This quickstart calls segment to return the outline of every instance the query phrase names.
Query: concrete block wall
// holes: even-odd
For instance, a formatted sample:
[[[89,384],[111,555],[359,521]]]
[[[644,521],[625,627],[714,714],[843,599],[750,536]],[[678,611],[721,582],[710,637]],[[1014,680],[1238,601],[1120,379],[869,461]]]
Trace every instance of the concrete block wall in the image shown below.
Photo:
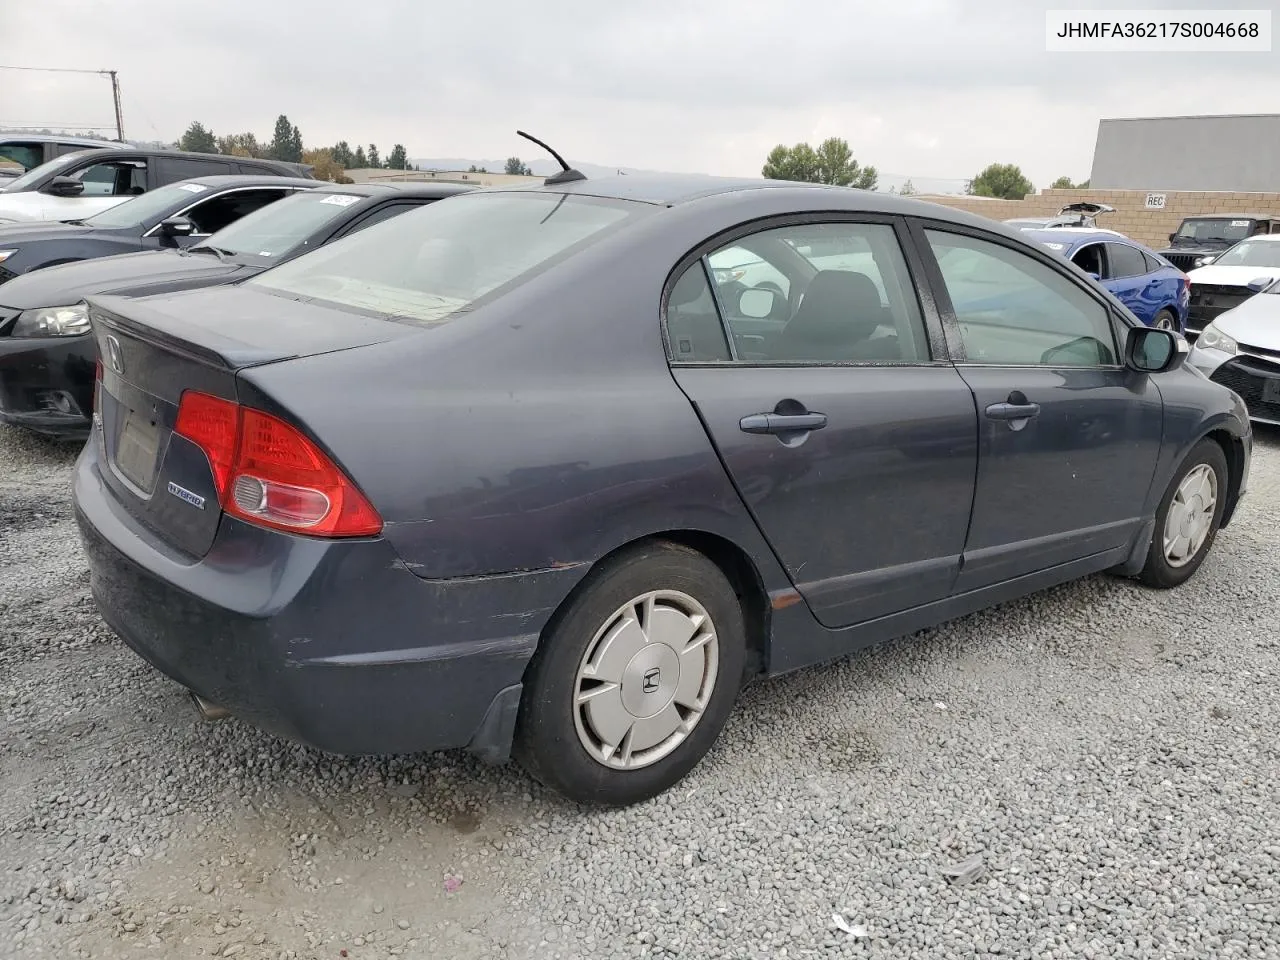
[[[1223,214],[1265,213],[1280,216],[1280,193],[1173,192],[1164,190],[1166,200],[1164,209],[1152,210],[1145,208],[1147,192],[1122,190],[1077,190],[1045,189],[1039,193],[1014,201],[968,196],[923,196],[919,199],[961,209],[997,220],[1035,216],[1051,216],[1067,203],[1088,199],[1113,206],[1116,212],[1098,217],[1098,226],[1117,231],[1153,249],[1160,250],[1168,245],[1168,235],[1173,232],[1184,217],[1199,214]]]

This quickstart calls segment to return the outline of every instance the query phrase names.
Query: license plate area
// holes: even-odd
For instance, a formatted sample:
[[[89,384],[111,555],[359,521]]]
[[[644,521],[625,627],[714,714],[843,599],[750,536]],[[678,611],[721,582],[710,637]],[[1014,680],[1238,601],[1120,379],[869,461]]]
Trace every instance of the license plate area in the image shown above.
[[[152,493],[157,472],[161,430],[158,420],[150,413],[125,408],[115,450],[115,465],[120,474],[141,492],[148,496]]]

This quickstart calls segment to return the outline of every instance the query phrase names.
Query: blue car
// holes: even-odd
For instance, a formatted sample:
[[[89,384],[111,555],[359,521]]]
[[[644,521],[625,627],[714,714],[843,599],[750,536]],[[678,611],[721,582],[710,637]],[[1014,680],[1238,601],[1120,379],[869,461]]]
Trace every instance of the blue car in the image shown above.
[[[1114,231],[1076,228],[1056,228],[1044,230],[1022,230],[1023,234],[1060,254],[1094,277],[1146,325],[1184,333],[1190,297],[1190,281],[1186,274],[1156,253]]]

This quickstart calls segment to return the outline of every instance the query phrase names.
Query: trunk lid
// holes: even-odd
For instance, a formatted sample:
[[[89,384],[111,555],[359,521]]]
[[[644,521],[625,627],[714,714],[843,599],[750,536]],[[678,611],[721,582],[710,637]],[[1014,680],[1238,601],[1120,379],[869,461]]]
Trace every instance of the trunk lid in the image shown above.
[[[103,477],[131,514],[171,546],[198,559],[211,547],[222,515],[212,469],[202,449],[173,432],[183,391],[194,390],[239,403],[237,372],[250,367],[378,343],[419,332],[416,328],[234,287],[213,289],[156,298],[89,297],[93,333],[102,365],[102,379],[94,415],[93,442],[98,445]]]

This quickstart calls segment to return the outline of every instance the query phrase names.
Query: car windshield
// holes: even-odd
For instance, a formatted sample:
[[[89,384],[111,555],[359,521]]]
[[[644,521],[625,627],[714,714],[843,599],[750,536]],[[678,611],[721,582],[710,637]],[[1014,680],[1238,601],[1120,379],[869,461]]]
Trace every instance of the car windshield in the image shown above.
[[[1248,219],[1210,218],[1206,219],[1185,220],[1179,227],[1175,235],[1176,239],[1186,241],[1206,242],[1237,241],[1249,236],[1252,231],[1253,221]]]
[[[0,192],[16,193],[29,190],[48,173],[69,165],[79,158],[79,153],[69,153],[33,168],[5,185]]]
[[[305,190],[267,205],[233,222],[196,247],[210,246],[231,254],[270,259],[277,259],[318,240],[317,233],[367,197],[362,194]]]
[[[1280,268],[1280,241],[1250,240],[1239,242],[1223,253],[1213,262],[1212,266],[1238,266]]]
[[[247,282],[285,296],[319,300],[375,315],[427,325],[437,325],[497,289],[532,276],[552,261],[575,254],[606,230],[618,227],[652,208],[645,204],[539,192],[519,193],[496,192],[462,195],[401,215],[274,268]]]
[[[119,204],[86,219],[85,224],[95,227],[135,227],[152,222],[162,217],[172,208],[180,209],[208,192],[209,188],[201,183],[184,182],[155,189]]]

